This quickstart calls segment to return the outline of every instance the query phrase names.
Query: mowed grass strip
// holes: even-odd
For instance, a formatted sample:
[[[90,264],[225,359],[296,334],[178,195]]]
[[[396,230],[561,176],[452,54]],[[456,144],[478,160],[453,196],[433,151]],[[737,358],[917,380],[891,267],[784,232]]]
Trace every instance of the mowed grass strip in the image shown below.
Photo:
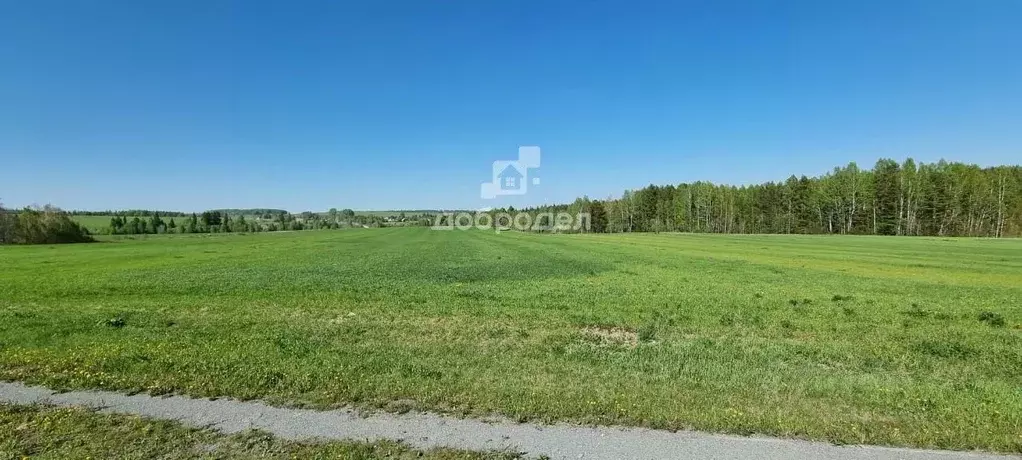
[[[415,450],[397,442],[297,442],[284,440],[255,430],[232,435],[225,435],[211,430],[186,427],[176,422],[151,420],[134,416],[103,414],[80,408],[59,408],[43,406],[0,405],[0,458],[77,459],[100,458],[135,459],[193,459],[197,458],[224,459],[339,459],[365,460],[380,459],[494,460],[519,458],[518,455],[498,453],[476,453],[449,449]]]
[[[400,228],[245,235],[181,235],[73,246],[0,247],[0,378],[64,388],[94,388],[213,397],[260,398],[275,404],[323,408],[345,405],[400,411],[418,409],[470,415],[502,414],[517,420],[568,421],[775,435],[851,443],[1022,452],[1022,241],[934,238],[640,234],[614,235],[548,235]]]

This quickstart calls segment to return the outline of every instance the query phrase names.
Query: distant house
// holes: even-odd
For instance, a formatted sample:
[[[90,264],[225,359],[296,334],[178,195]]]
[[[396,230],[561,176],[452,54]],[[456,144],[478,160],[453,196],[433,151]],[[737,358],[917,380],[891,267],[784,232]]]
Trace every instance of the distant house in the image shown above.
[[[525,176],[513,164],[509,164],[498,176],[501,190],[520,190],[522,186],[522,180]]]

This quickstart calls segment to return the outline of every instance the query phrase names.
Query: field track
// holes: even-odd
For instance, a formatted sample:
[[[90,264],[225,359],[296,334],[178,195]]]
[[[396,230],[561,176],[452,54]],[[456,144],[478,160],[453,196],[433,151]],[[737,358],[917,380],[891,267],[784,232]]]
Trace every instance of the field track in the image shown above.
[[[595,428],[566,425],[517,424],[506,420],[477,421],[421,413],[364,415],[348,410],[321,412],[308,410],[275,408],[258,403],[227,400],[212,401],[175,397],[128,396],[109,392],[84,391],[57,394],[43,388],[0,382],[0,402],[28,405],[41,404],[99,409],[107,413],[134,415],[152,419],[171,420],[195,427],[211,427],[223,433],[241,433],[251,429],[258,429],[288,440],[319,442],[328,441],[360,441],[398,440],[416,449],[450,448],[480,452],[505,452],[521,454],[529,458],[612,460],[631,458],[650,460],[674,460],[682,458],[717,459],[752,458],[767,460],[798,458],[814,458],[836,460],[994,460],[1014,457],[975,453],[854,446],[837,446],[824,443],[757,437],[734,437],[691,432],[672,432],[643,429]]]

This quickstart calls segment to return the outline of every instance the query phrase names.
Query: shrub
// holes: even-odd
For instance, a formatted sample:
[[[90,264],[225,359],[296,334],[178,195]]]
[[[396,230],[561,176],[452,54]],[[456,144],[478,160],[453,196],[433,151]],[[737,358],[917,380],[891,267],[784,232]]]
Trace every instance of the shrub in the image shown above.
[[[0,244],[10,244],[14,242],[15,231],[15,227],[17,219],[16,215],[7,211],[0,207]]]
[[[7,244],[52,244],[89,242],[93,241],[88,231],[72,219],[64,212],[58,208],[47,205],[41,209],[26,208],[16,213],[10,212],[0,208],[0,243]]]

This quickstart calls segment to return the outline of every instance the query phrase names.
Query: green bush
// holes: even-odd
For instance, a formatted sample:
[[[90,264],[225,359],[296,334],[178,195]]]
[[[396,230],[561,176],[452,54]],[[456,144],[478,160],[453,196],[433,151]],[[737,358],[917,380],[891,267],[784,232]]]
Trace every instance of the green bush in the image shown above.
[[[64,212],[58,208],[47,205],[42,208],[35,209],[27,207],[16,213],[0,208],[0,244],[52,244],[89,242],[94,241],[87,230],[73,220]]]
[[[7,211],[0,207],[0,244],[5,244],[14,243],[15,227],[17,220],[17,216],[14,214]]]

